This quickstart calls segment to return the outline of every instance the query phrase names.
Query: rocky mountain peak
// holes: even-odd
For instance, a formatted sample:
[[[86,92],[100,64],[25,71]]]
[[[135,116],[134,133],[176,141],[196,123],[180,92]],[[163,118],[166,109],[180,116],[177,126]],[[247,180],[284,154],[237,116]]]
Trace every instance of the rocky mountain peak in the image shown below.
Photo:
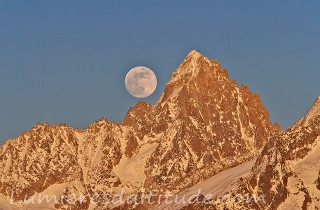
[[[202,57],[204,56],[195,49],[194,49],[190,51],[186,57],[186,61],[188,58],[196,59],[200,57]]]
[[[139,101],[135,106],[131,107],[130,108],[127,113],[124,119],[121,123],[121,125],[130,126],[136,126],[137,124],[147,120],[147,118],[149,118],[153,108],[153,106],[147,102]]]
[[[216,61],[212,61],[208,58],[204,56],[196,50],[192,50],[192,51],[188,53],[188,54],[183,61],[179,66],[173,73],[168,83],[168,84],[172,83],[176,83],[178,80],[182,80],[186,83],[189,80],[197,76],[204,68],[203,68],[205,64],[210,65],[214,64],[218,64],[218,62]]]
[[[293,127],[298,126],[304,126],[304,127],[308,126],[313,119],[319,115],[320,115],[320,95],[315,101],[311,107],[308,111],[306,115],[296,123],[295,124]]]
[[[164,92],[156,104],[156,106],[161,104],[162,107],[166,101],[168,102],[176,98],[180,98],[180,101],[186,94],[190,99],[196,95],[205,95],[209,93],[207,92],[212,92],[213,88],[211,87],[216,86],[224,85],[221,83],[228,82],[229,79],[227,71],[221,68],[221,66],[218,61],[209,59],[201,54],[195,50],[192,50],[185,58],[183,61],[173,73],[165,88]]]
[[[129,109],[125,118],[120,124],[111,122],[105,118],[96,121],[80,132],[72,127],[59,127],[55,130],[47,124],[38,124],[27,138],[22,137],[6,142],[0,151],[0,184],[0,194],[9,195],[11,189],[21,189],[16,193],[19,199],[28,191],[30,195],[44,190],[58,183],[73,187],[80,186],[74,190],[82,193],[95,192],[108,192],[108,190],[125,187],[127,191],[134,192],[141,187],[153,189],[179,190],[201,181],[227,168],[244,162],[255,157],[267,140],[270,132],[273,128],[267,112],[260,99],[259,95],[251,93],[248,87],[244,85],[239,87],[236,81],[230,79],[226,70],[222,68],[218,61],[208,59],[193,49],[173,73],[160,98],[154,106],[145,102],[140,101],[133,107]],[[25,182],[12,178],[21,176]],[[77,184],[73,185],[69,180],[77,180]],[[32,174],[28,173],[29,168],[34,168]],[[33,186],[40,186],[35,191]],[[43,157],[51,157],[38,159],[39,155]],[[27,164],[21,166],[22,161]]]
[[[94,133],[98,133],[102,131],[106,132],[111,131],[114,127],[118,127],[118,123],[112,122],[107,119],[108,118],[103,117],[98,120],[94,122],[91,124],[87,125],[87,128],[83,131],[81,132]]]

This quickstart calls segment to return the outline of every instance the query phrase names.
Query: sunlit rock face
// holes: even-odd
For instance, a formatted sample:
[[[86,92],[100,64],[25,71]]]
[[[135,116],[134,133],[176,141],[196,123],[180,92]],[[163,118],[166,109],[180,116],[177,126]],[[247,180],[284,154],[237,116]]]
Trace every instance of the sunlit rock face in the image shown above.
[[[175,190],[200,181],[222,170],[247,160],[253,158],[266,142],[270,132],[273,128],[265,108],[260,101],[259,96],[250,92],[249,88],[244,85],[238,86],[236,81],[230,79],[226,70],[222,68],[218,61],[208,59],[196,51],[191,51],[184,60],[174,72],[166,86],[164,92],[153,108],[151,112],[144,116],[153,116],[145,121],[152,122],[151,128],[158,128],[150,131],[157,135],[161,133],[159,145],[148,161],[146,174],[150,174],[146,181],[146,185],[155,188],[159,186]]]
[[[124,188],[126,192],[140,192],[141,188],[146,188],[154,190],[168,190],[176,192],[201,181],[221,171],[254,158],[261,150],[274,128],[269,118],[268,113],[260,100],[259,96],[250,92],[249,88],[244,85],[239,86],[235,81],[230,79],[226,70],[215,60],[210,60],[193,49],[173,73],[158,101],[153,105],[144,102],[140,102],[130,109],[123,121],[119,124],[110,122],[104,118],[89,125],[87,129],[75,129],[66,125],[59,126],[44,124],[38,124],[28,132],[21,134],[18,138],[7,141],[0,149],[0,193],[9,197],[11,191],[15,188],[15,199],[22,199],[26,193],[30,196],[45,191],[52,191],[58,187],[68,190],[63,193],[93,194],[91,193],[116,192]],[[78,204],[67,208],[74,209],[80,208]],[[82,205],[81,209],[87,209],[89,205]]]
[[[244,179],[240,179],[234,187],[223,193],[231,195],[251,195],[263,196],[264,202],[257,198],[258,202],[233,202],[232,199],[226,200],[225,204],[220,203],[216,205],[190,205],[184,209],[231,209],[259,209],[263,210],[284,209],[317,209],[320,204],[320,174],[320,124],[319,97],[305,116],[286,131],[279,131],[271,135],[268,142],[263,149],[251,171],[250,175]]]

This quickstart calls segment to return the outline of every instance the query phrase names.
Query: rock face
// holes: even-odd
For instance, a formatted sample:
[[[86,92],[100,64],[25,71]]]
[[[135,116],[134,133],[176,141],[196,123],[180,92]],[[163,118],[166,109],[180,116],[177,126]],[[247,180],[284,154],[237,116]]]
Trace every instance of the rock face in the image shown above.
[[[124,120],[119,124],[102,119],[90,125],[85,130],[75,129],[66,125],[59,125],[37,124],[28,132],[22,133],[18,138],[9,140],[0,147],[0,194],[10,196],[13,191],[15,200],[22,200],[26,195],[31,196],[49,189],[55,186],[63,186],[66,193],[93,193],[114,192],[124,188],[126,192],[138,192],[142,188],[147,188],[155,190],[169,190],[176,192],[212,176],[218,172],[251,159],[258,155],[268,138],[271,131],[275,129],[270,122],[266,109],[262,104],[258,95],[251,93],[248,87],[243,85],[239,87],[235,81],[230,79],[226,70],[215,60],[210,60],[193,49],[187,56],[177,69],[173,73],[160,98],[154,106],[141,101],[129,110]],[[87,209],[90,205],[82,205],[81,209]],[[67,207],[77,209],[80,205]]]
[[[285,131],[279,131],[271,136],[269,141],[265,146],[252,169],[248,178],[239,180],[234,188],[226,193],[232,195],[252,196],[261,197],[256,201],[247,202],[244,198],[241,203],[235,203],[232,199],[227,201],[225,205],[221,203],[214,205],[208,205],[204,206],[196,205],[189,205],[188,209],[286,209],[318,209],[320,205],[320,190],[319,186],[320,162],[320,114],[319,97],[305,116],[293,126]],[[262,195],[265,202],[262,201]]]
[[[315,101],[313,105],[308,111],[306,115],[301,119],[295,123],[293,127],[297,126],[301,126],[305,127],[309,125],[309,124],[314,118],[320,114],[320,95]]]
[[[146,185],[154,189],[158,186],[173,190],[178,190],[200,181],[222,170],[252,158],[266,142],[272,126],[265,108],[256,94],[252,94],[245,85],[238,87],[236,81],[229,79],[227,71],[221,67],[217,61],[212,61],[195,51],[191,51],[172,76],[167,84],[164,92],[153,108],[153,114],[147,121],[152,123],[151,128],[156,128],[153,133],[159,136],[159,145],[148,161],[146,171],[149,175],[146,180]]]

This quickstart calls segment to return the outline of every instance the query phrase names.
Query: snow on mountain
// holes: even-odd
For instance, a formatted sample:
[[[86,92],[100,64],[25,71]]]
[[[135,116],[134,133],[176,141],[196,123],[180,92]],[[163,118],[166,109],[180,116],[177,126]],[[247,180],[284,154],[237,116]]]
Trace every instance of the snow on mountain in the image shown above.
[[[188,209],[284,209],[318,209],[320,205],[320,156],[319,152],[320,146],[320,113],[317,112],[319,97],[315,103],[303,119],[287,130],[274,133],[263,149],[261,154],[254,165],[251,172],[247,178],[239,180],[235,186],[226,193],[232,195],[240,195],[244,197],[247,195],[262,195],[265,202],[258,200],[258,202],[246,202],[245,200],[235,202],[232,197],[224,203],[204,205],[206,206],[189,205]]]
[[[121,183],[123,183],[126,188],[125,187],[126,192],[134,192],[134,190],[138,190],[143,185],[146,178],[145,169],[145,165],[147,160],[156,148],[158,144],[154,143],[155,144],[147,144],[143,145],[137,154],[131,158],[124,155],[121,159],[118,165],[117,165],[113,168],[113,172],[120,178]]]
[[[141,188],[151,189],[156,191],[165,190],[176,192],[186,189],[222,171],[253,159],[257,156],[275,127],[271,123],[267,112],[258,95],[253,93],[244,85],[238,86],[236,81],[230,79],[226,70],[222,68],[218,61],[206,58],[193,49],[173,73],[163,93],[154,106],[141,101],[129,110],[124,120],[119,124],[110,122],[104,118],[91,124],[85,129],[76,129],[66,125],[37,124],[30,131],[22,133],[18,138],[9,140],[0,147],[0,194],[9,197],[14,190],[14,200],[21,201],[25,196],[29,198],[57,185],[64,187],[63,195],[96,193],[100,195],[106,192],[117,192],[124,188],[126,193],[139,192]],[[56,205],[55,208],[76,209],[92,209],[88,199],[83,202],[72,205]]]
[[[213,197],[223,196],[223,193],[227,191],[232,185],[236,181],[249,175],[251,169],[255,161],[254,160],[249,161],[229,169],[223,171],[213,176],[208,179],[193,186],[183,191],[176,194],[175,196],[178,196],[183,199],[183,196],[187,202],[190,198],[192,201],[192,196],[196,195],[200,192],[203,195],[209,195],[209,194]],[[187,203],[174,203],[174,197],[167,202],[170,204],[163,203],[151,209],[155,210],[178,210],[188,205]]]
[[[313,105],[309,110],[305,116],[296,123],[294,124],[297,126],[308,126],[311,120],[316,117],[316,116],[320,114],[320,95],[315,101]]]
[[[244,85],[238,86],[235,80],[230,80],[227,72],[217,61],[208,59],[196,51],[191,51],[185,59],[173,73],[162,95],[153,108],[148,121],[152,124],[151,128],[156,128],[155,132],[164,134],[160,137],[159,145],[151,156],[147,163],[147,173],[151,175],[146,178],[146,186],[156,189],[160,187],[177,191],[203,180],[223,170],[246,161],[252,159],[266,142],[270,132],[273,129],[266,110],[260,100],[258,95],[254,94]]]

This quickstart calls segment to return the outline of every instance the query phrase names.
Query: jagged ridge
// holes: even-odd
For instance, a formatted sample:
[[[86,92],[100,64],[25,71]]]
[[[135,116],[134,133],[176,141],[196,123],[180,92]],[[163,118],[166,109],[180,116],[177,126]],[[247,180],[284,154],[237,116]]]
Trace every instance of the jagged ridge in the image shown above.
[[[43,191],[55,185],[62,185],[68,188],[68,193],[97,193],[116,191],[123,188],[128,192],[138,192],[141,187],[147,187],[158,191],[162,188],[167,190],[178,191],[210,177],[220,171],[248,160],[256,156],[267,140],[270,132],[273,128],[265,108],[262,104],[258,95],[254,94],[244,85],[238,87],[236,81],[230,80],[227,72],[217,61],[208,59],[193,49],[187,56],[170,78],[163,93],[154,106],[141,101],[134,107],[129,110],[125,118],[120,124],[112,123],[105,119],[97,121],[84,130],[72,128],[66,125],[57,126],[45,124],[38,124],[28,132],[21,134],[18,138],[7,141],[0,149],[0,166],[2,173],[0,177],[0,193],[7,196],[14,190],[16,200],[22,199],[26,194],[30,196]],[[89,205],[80,207],[86,209]],[[78,209],[79,205],[71,208]]]

